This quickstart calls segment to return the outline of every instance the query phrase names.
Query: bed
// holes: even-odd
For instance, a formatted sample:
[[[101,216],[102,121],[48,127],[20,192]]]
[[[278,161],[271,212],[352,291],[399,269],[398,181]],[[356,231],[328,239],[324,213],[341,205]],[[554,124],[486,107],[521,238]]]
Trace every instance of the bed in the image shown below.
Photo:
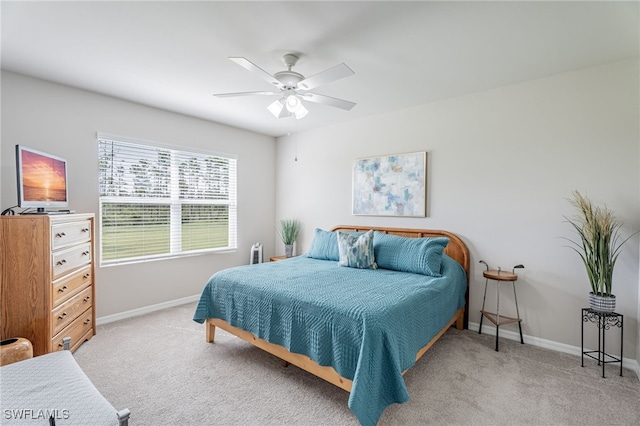
[[[407,402],[409,396],[402,375],[454,324],[459,330],[467,326],[469,255],[466,245],[457,235],[446,231],[419,229],[347,226],[339,226],[327,231],[317,229],[307,254],[280,261],[236,267],[214,273],[203,289],[193,320],[206,324],[206,342],[214,342],[216,326],[349,392],[349,407],[362,425],[375,425],[388,404]]]

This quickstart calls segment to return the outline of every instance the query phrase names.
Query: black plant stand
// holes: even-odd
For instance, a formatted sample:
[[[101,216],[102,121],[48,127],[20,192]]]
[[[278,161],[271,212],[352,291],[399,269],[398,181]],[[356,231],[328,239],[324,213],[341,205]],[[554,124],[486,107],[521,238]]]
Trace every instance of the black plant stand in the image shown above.
[[[598,361],[598,365],[602,365],[602,377],[605,378],[605,364],[620,362],[620,376],[623,376],[623,367],[622,363],[623,355],[623,315],[615,312],[603,312],[594,310],[590,308],[582,308],[581,337],[582,367],[584,367],[584,357],[585,355]],[[614,326],[620,328],[620,356],[616,357],[605,352],[605,331]],[[584,351],[584,322],[596,323],[598,330],[598,351]]]

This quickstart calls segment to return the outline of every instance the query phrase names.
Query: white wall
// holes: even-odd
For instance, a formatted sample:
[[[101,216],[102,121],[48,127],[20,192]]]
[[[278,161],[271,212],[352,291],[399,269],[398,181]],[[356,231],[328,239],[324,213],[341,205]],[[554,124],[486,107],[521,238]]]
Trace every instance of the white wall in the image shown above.
[[[212,272],[228,267],[248,263],[250,247],[256,240],[265,244],[265,256],[274,255],[275,138],[269,137],[112,98],[3,71],[2,76],[2,110],[1,209],[16,205],[14,145],[21,144],[63,157],[68,160],[70,208],[80,212],[93,212],[98,216],[97,148],[96,135],[98,131],[153,141],[160,143],[238,155],[238,249],[235,253],[216,254],[122,266],[98,267],[96,271],[96,296],[97,316],[102,317],[198,294]]]
[[[16,203],[13,147],[17,142],[69,159],[71,209],[98,213],[96,130],[170,144],[231,153],[239,156],[239,251],[232,253],[97,269],[97,315],[102,317],[199,293],[207,277],[216,270],[247,262],[250,245],[257,240],[265,243],[265,255],[282,254],[283,248],[274,233],[275,218],[294,217],[303,221],[298,252],[306,251],[315,227],[329,228],[338,224],[362,224],[445,229],[458,233],[468,244],[472,257],[470,321],[478,323],[483,281],[477,262],[480,258],[504,269],[524,262],[518,285],[525,334],[574,346],[580,346],[580,308],[586,304],[587,281],[580,261],[560,237],[572,235],[562,216],[573,212],[565,199],[574,188],[585,192],[597,202],[605,202],[626,222],[625,235],[640,228],[640,161],[638,60],[629,60],[433,103],[388,114],[281,138],[275,147],[272,138],[2,71],[2,133],[0,200],[3,209]],[[428,151],[428,218],[357,217],[351,215],[351,170],[355,158],[423,150]],[[614,279],[614,291],[618,296],[618,311],[625,315],[625,357],[640,358],[640,333],[638,329],[640,273],[640,243],[637,235],[627,244],[619,260]],[[615,348],[617,338],[613,332],[609,342]]]
[[[638,60],[629,60],[436,102],[374,117],[280,138],[277,143],[276,218],[290,217],[299,219],[304,224],[298,243],[301,252],[309,247],[315,226],[327,229],[339,224],[377,225],[451,230],[463,238],[471,252],[470,322],[479,323],[484,282],[478,261],[484,258],[491,266],[509,269],[520,262],[527,268],[518,273],[518,296],[525,335],[580,347],[580,309],[587,304],[588,282],[581,261],[562,238],[573,236],[562,216],[573,214],[567,199],[575,188],[612,208],[627,225],[624,229],[625,236],[640,228],[640,162],[638,80]],[[428,218],[406,218],[355,216],[351,215],[351,177],[353,161],[358,158],[423,150],[428,152]],[[639,243],[637,235],[625,247],[618,261],[614,277],[614,292],[617,296],[617,311],[625,315],[625,358],[636,359],[638,332]],[[612,353],[619,352],[618,333],[611,332],[606,336]],[[509,295],[505,292],[500,305],[507,310]],[[489,293],[486,300],[495,303],[493,295]],[[587,337],[588,345],[595,341]]]

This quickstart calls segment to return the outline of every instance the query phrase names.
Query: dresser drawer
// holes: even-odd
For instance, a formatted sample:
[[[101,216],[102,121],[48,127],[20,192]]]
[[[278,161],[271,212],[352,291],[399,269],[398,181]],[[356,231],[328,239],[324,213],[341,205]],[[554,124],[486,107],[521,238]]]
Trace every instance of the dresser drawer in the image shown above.
[[[59,333],[51,340],[50,352],[63,350],[63,338],[67,337],[71,337],[71,346],[70,350],[74,351],[83,341],[87,340],[93,336],[93,309],[89,309],[85,312]]]
[[[89,286],[73,297],[59,306],[55,307],[52,311],[52,321],[53,333],[54,335],[60,331],[70,323],[84,311],[88,308],[92,306],[92,287]]]
[[[91,245],[90,241],[74,247],[57,252],[52,254],[53,279],[56,279],[67,272],[77,268],[85,264],[90,263],[92,259]]]
[[[91,230],[92,228],[90,220],[83,220],[83,221],[55,224],[51,225],[51,246],[53,250],[70,245],[91,240],[92,235]]]
[[[92,269],[90,265],[84,268],[71,274],[65,276],[56,281],[53,282],[53,306],[56,306],[70,297],[79,289],[92,283]]]

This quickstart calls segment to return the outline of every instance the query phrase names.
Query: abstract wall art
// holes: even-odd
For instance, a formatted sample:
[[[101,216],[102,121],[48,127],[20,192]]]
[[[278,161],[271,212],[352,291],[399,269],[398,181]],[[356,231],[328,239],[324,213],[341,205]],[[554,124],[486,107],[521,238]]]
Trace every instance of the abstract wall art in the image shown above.
[[[426,152],[417,152],[413,153],[401,154],[359,159],[355,161],[353,171],[353,215],[362,215],[421,217],[426,217]]]

